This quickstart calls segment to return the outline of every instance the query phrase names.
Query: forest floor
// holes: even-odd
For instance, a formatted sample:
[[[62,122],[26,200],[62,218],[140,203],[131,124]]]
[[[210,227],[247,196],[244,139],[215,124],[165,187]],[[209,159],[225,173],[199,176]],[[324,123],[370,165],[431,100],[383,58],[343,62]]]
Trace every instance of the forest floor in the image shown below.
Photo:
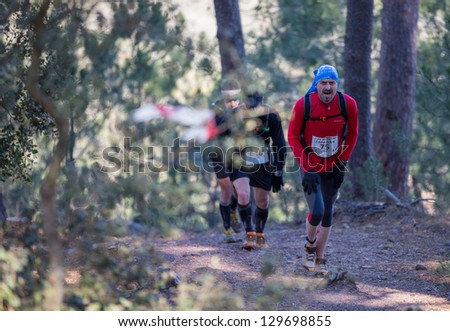
[[[285,223],[275,225],[269,221],[265,228],[270,249],[247,252],[240,249],[241,243],[223,243],[219,230],[184,234],[175,238],[146,238],[147,242],[168,262],[169,268],[178,275],[180,284],[201,284],[201,277],[212,276],[214,284],[209,291],[216,291],[221,288],[231,294],[239,295],[241,299],[234,308],[241,310],[277,310],[348,311],[375,310],[392,311],[405,310],[450,311],[450,217],[425,216],[409,208],[379,204],[353,205],[337,201],[334,223],[328,246],[327,257],[330,272],[327,277],[312,276],[302,269],[303,247],[305,240],[305,221]],[[208,300],[204,298],[204,309],[208,309]],[[212,308],[217,310],[217,302]]]
[[[305,220],[277,223],[269,219],[266,228],[266,237],[270,248],[265,250],[241,251],[241,242],[224,244],[221,229],[198,232],[179,232],[171,237],[131,232],[122,237],[109,237],[90,249],[88,254],[92,259],[105,253],[122,263],[130,271],[134,265],[153,272],[156,278],[137,284],[130,283],[124,293],[119,283],[117,290],[130,299],[139,291],[156,285],[167,302],[159,309],[191,310],[296,311],[396,311],[405,310],[450,311],[450,216],[428,215],[418,211],[413,207],[404,207],[379,203],[354,203],[337,200],[333,224],[326,255],[330,271],[327,277],[317,277],[302,268],[303,248],[305,241]],[[73,288],[78,286],[81,275],[89,266],[85,261],[89,260],[85,250],[77,250],[73,243],[66,249],[66,284]],[[124,247],[132,259],[122,259],[119,247]]]

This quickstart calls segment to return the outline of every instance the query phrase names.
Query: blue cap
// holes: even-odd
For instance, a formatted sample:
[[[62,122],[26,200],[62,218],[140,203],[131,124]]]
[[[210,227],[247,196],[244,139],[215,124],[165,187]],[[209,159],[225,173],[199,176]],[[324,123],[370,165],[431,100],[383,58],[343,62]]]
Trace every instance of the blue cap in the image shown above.
[[[313,82],[306,94],[312,93],[313,92],[317,92],[317,88],[316,85],[322,80],[327,79],[331,79],[338,83],[338,73],[335,67],[332,66],[327,64],[325,64],[314,70],[314,74],[315,76]]]

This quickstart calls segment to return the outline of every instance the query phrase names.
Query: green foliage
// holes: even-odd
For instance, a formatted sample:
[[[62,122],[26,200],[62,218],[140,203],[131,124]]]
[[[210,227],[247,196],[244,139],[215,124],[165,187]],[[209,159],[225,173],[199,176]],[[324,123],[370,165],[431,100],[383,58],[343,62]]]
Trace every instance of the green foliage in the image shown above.
[[[29,98],[25,89],[28,61],[30,55],[29,32],[23,29],[22,23],[26,18],[27,14],[22,11],[27,8],[23,8],[15,13],[7,12],[2,13],[5,38],[0,39],[0,47],[4,55],[0,69],[0,162],[2,166],[0,170],[0,181],[4,182],[8,179],[24,181],[29,181],[38,150],[33,135],[38,134],[50,134],[54,127],[53,121],[42,108]]]
[[[40,309],[42,302],[42,292],[44,288],[46,269],[48,268],[48,264],[45,252],[39,242],[39,237],[42,230],[39,224],[20,224],[12,226],[3,226],[0,230],[0,238],[2,238],[2,245],[0,245],[0,302],[5,310]]]
[[[33,161],[37,152],[36,145],[32,140],[33,135],[32,128],[26,124],[9,123],[1,128],[0,135],[0,160],[2,167],[0,170],[0,181],[6,181],[7,179],[29,181],[33,165]]]
[[[364,163],[362,168],[363,170],[359,175],[358,181],[361,185],[365,197],[370,201],[384,201],[385,193],[384,191],[387,186],[387,180],[383,173],[383,169],[378,159],[374,157],[369,157]],[[349,196],[345,196],[346,192],[353,192],[349,186],[351,185],[350,181],[346,180],[343,184],[342,188],[340,191],[344,197],[350,199],[354,197]]]
[[[123,244],[94,243],[90,241],[79,242],[79,251],[78,255],[80,270],[76,286],[68,287],[65,301],[68,306],[76,310],[94,310],[161,309],[164,304],[159,293],[159,288],[163,285],[158,277],[157,268],[152,266],[151,261],[156,260],[151,249],[147,250],[143,249],[139,257],[135,256],[129,248]],[[145,263],[137,263],[137,258],[142,260],[145,255]],[[89,250],[89,258],[82,258],[82,253],[86,254]],[[133,296],[136,292],[140,292],[134,299]]]
[[[209,40],[205,33],[201,33],[198,38],[197,46],[196,47],[195,52],[201,56],[197,64],[197,67],[204,72],[209,75],[217,74],[218,71],[214,64],[213,57],[215,51],[217,46],[216,44]]]
[[[345,7],[344,1],[332,2],[334,3],[312,0],[299,2],[290,0],[281,0],[279,3],[280,9],[278,27],[281,31],[280,37],[274,41],[274,47],[280,50],[281,55],[294,64],[306,66],[312,65],[316,66],[320,65],[325,58],[331,55],[329,49],[336,51],[336,44],[332,37],[337,33],[342,33],[343,31],[339,29]]]
[[[310,84],[310,73],[321,64],[330,63],[339,67],[343,62],[342,54],[344,45],[345,15],[345,1],[341,0],[336,2],[311,0],[305,1],[280,0],[275,7],[272,1],[260,1],[257,8],[256,21],[265,22],[270,24],[262,24],[261,28],[263,32],[257,35],[251,35],[246,42],[255,47],[255,52],[248,52],[251,65],[263,72],[264,80],[268,82],[268,90],[274,90],[278,92],[289,92],[293,90],[306,91]],[[259,76],[252,79],[259,79]],[[292,75],[293,70],[296,74]]]
[[[220,225],[217,208],[219,195],[214,176],[204,173],[183,173],[176,171],[173,163],[159,171],[146,172],[149,160],[160,161],[157,149],[166,146],[172,147],[174,139],[179,135],[179,127],[160,121],[137,125],[126,120],[131,110],[148,101],[177,104],[187,100],[203,108],[212,89],[200,85],[215,85],[219,74],[214,57],[217,45],[203,34],[195,41],[183,35],[186,22],[174,6],[160,2],[138,1],[134,6],[125,2],[111,2],[110,11],[103,11],[98,4],[70,7],[54,5],[48,18],[49,28],[41,68],[40,85],[60,110],[70,117],[72,126],[69,157],[58,180],[58,230],[66,245],[65,255],[76,259],[75,268],[79,278],[67,286],[64,308],[77,310],[140,309],[241,309],[243,297],[218,284],[213,272],[201,272],[193,283],[184,284],[172,292],[163,287],[170,272],[160,274],[157,268],[163,264],[145,241],[138,255],[127,240],[137,241],[139,237],[129,227],[138,223],[146,233],[174,234],[183,230],[202,230]],[[0,248],[0,299],[6,309],[40,309],[47,270],[47,253],[44,248],[39,210],[39,189],[45,161],[52,149],[55,135],[53,121],[27,94],[25,84],[30,56],[30,20],[36,9],[24,1],[0,6],[2,22],[6,22],[0,45],[2,53],[0,75],[0,179],[28,180],[29,184],[6,183],[6,200],[9,211],[33,220],[33,226],[26,234],[2,241]],[[286,129],[293,101],[310,86],[312,69],[325,62],[340,66],[342,62],[345,2],[299,1],[259,2],[255,17],[266,23],[261,30],[262,34],[250,33],[246,39],[252,77],[272,98],[266,97],[279,111]],[[449,100],[445,89],[450,74],[449,59],[449,20],[444,1],[421,1],[422,11],[429,36],[421,40],[418,63],[417,108],[414,132],[412,178],[418,191],[434,194],[441,209],[447,210],[449,186]],[[295,160],[289,155],[290,171],[284,175],[285,186],[280,193],[271,195],[270,224],[304,217],[305,204]],[[288,285],[267,280],[275,270],[276,260],[264,260],[262,272],[266,282],[257,288],[256,309],[276,309],[276,304],[292,289]],[[360,181],[371,200],[383,200],[385,183],[379,162],[370,158],[364,166],[366,170]],[[103,151],[110,146],[120,146],[122,167],[118,172],[101,172]],[[134,146],[144,148],[143,158],[130,146],[123,146],[124,138],[130,138]],[[185,79],[193,61],[195,68],[195,82]],[[345,194],[349,181],[345,181],[341,192]],[[124,160],[129,157],[130,161],[126,169]]]
[[[450,106],[450,100],[446,86],[450,81],[450,46],[450,16],[447,9],[449,1],[439,2],[429,1],[421,4],[433,12],[425,13],[427,28],[426,38],[420,39],[418,59],[418,68],[416,102],[416,114],[414,124],[414,133],[412,158],[413,162],[411,170],[416,192],[423,192],[425,198],[434,197],[437,202],[437,210],[448,210],[448,204],[450,188],[450,175],[448,169],[448,160],[450,156]]]
[[[64,3],[54,5],[48,18],[44,53],[42,57],[40,83],[42,88],[56,106],[68,116],[87,133],[95,134],[101,124],[97,121],[87,121],[86,109],[100,105],[106,111],[114,106],[128,107],[142,103],[144,98],[168,98],[176,83],[189,66],[192,47],[190,41],[182,35],[184,21],[181,16],[170,17],[168,13],[175,9],[169,5],[139,1],[137,10],[132,10],[123,3],[112,3],[113,19],[94,4],[70,8]],[[0,48],[7,54],[2,59],[3,65],[0,71],[0,105],[2,112],[0,119],[0,137],[2,169],[0,179],[30,179],[30,172],[37,154],[35,134],[51,133],[53,129],[52,119],[32,101],[28,98],[25,83],[31,54],[32,40],[30,25],[36,9],[24,2],[20,5],[11,6],[10,11],[3,13],[5,38],[0,40]],[[79,23],[97,14],[97,27]],[[131,47],[131,56],[127,57],[123,55],[127,47]],[[72,131],[72,151],[77,137]]]
[[[2,275],[0,278],[0,301],[4,303],[4,304],[13,308],[19,308],[21,303],[19,296],[15,292],[16,284],[18,280],[18,276],[17,273],[22,271],[26,264],[27,260],[26,254],[22,250],[16,253],[8,254],[6,250],[2,247],[0,247],[0,275]]]
[[[197,277],[195,284],[182,284],[180,287],[180,293],[177,299],[177,308],[184,311],[187,310],[237,310],[242,309],[243,301],[241,296],[227,289],[225,285],[217,281],[216,277],[211,273],[203,272]]]
[[[450,262],[448,261],[442,261],[444,262],[440,262],[440,264],[435,270],[436,273],[442,277],[450,277]]]
[[[278,281],[268,281],[262,289],[262,293],[257,296],[256,302],[259,310],[267,311],[271,311],[277,310],[277,306],[280,301],[287,295],[290,289],[287,285],[282,282]]]
[[[147,182],[138,174],[127,173],[116,178],[100,171],[93,161],[101,146],[117,139],[116,132],[110,134],[105,122],[109,116],[121,116],[149,99],[170,101],[177,82],[189,68],[192,57],[192,42],[183,35],[184,21],[172,5],[157,2],[139,1],[136,8],[125,3],[111,3],[110,12],[96,3],[52,3],[46,22],[44,50],[41,60],[39,84],[58,109],[71,119],[71,145],[69,149],[69,161],[63,169],[63,175],[58,181],[58,207],[59,231],[63,239],[71,243],[81,236],[85,247],[91,247],[107,236],[123,236],[133,215],[138,212],[150,214],[148,226],[168,224],[166,215],[159,215],[158,206],[152,204],[147,208],[146,200],[150,195],[161,196],[164,184],[153,186],[153,180],[158,181],[158,173]],[[0,79],[1,89],[0,145],[1,179],[26,179],[33,185],[9,184],[6,196],[8,209],[16,208],[16,213],[41,224],[36,204],[44,163],[32,163],[39,157],[44,160],[53,148],[52,140],[43,138],[42,134],[55,133],[52,119],[28,97],[25,85],[32,47],[31,22],[38,8],[25,1],[7,6],[1,6],[3,31],[0,46],[6,56],[1,58],[2,64]],[[94,255],[91,267],[79,291],[94,290],[89,295],[81,296],[76,292],[68,297],[81,305],[77,308],[107,309],[114,305],[128,306],[123,296],[113,299],[116,289],[110,286],[108,278],[118,277],[128,267],[122,262]],[[19,258],[7,251],[1,259],[18,268],[5,270],[5,277],[12,273],[14,285],[8,281],[8,297],[2,298],[5,305],[13,309],[40,308],[41,301],[32,298],[42,298],[41,286],[26,286],[32,292],[24,292],[24,281],[14,275],[29,267],[33,274],[42,274],[44,280],[46,271],[29,263],[25,265],[14,263]],[[167,205],[169,215],[178,222],[179,205],[172,196],[162,194],[160,205]],[[142,132],[157,141],[157,130]],[[103,266],[111,266],[112,273],[106,273],[99,268]],[[145,271],[131,269],[131,278]],[[41,233],[36,237],[39,243],[43,240]],[[146,193],[146,185],[155,189]],[[158,301],[159,295],[148,293]],[[33,256],[34,252],[29,250],[28,257]],[[130,263],[123,254],[123,262]],[[182,199],[181,190],[177,198]]]

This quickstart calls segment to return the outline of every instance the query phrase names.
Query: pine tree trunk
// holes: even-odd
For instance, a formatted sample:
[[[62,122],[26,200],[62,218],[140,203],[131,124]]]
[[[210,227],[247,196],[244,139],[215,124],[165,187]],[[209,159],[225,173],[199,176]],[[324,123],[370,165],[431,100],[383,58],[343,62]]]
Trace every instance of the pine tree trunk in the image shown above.
[[[214,4],[216,16],[217,28],[217,35],[219,46],[222,71],[222,77],[233,76],[242,82],[246,82],[246,56],[238,0],[214,0]]]
[[[381,163],[390,184],[390,190],[401,199],[406,199],[408,195],[408,186],[413,118],[415,110],[416,55],[417,49],[416,40],[419,0],[406,1],[402,0],[383,0],[381,43],[381,54],[378,86],[376,119],[374,125],[374,142],[375,152]]]
[[[0,191],[0,221],[2,221],[6,222],[7,220],[7,213],[6,208],[3,201],[3,195]]]
[[[364,164],[369,157],[373,156],[373,150],[371,130],[370,109],[371,83],[371,53],[374,0],[347,0],[347,12],[345,42],[344,63],[344,71],[345,79],[344,84],[345,92],[353,97],[356,101],[358,105],[359,115],[359,131],[358,142],[352,155],[351,165],[352,173],[351,179],[353,184],[354,196],[363,199],[367,198],[364,194],[363,187],[361,182],[367,174],[364,168]]]

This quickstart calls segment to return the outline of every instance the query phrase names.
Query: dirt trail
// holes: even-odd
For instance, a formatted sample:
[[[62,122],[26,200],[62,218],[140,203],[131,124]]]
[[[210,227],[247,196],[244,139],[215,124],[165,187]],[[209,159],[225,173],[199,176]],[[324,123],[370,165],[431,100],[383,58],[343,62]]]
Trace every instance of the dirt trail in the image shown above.
[[[409,310],[450,311],[450,253],[449,218],[424,216],[405,208],[369,205],[352,208],[338,204],[328,250],[328,259],[332,272],[327,279],[307,275],[301,268],[301,262],[305,233],[303,222],[275,225],[269,221],[267,228],[267,235],[271,248],[265,251],[242,252],[239,243],[227,244],[221,242],[221,234],[216,231],[186,234],[182,237],[171,240],[160,238],[148,240],[169,263],[170,268],[178,274],[183,284],[197,282],[202,275],[213,275],[217,286],[223,286],[230,292],[238,294],[243,298],[237,309],[248,310],[344,310]]]

